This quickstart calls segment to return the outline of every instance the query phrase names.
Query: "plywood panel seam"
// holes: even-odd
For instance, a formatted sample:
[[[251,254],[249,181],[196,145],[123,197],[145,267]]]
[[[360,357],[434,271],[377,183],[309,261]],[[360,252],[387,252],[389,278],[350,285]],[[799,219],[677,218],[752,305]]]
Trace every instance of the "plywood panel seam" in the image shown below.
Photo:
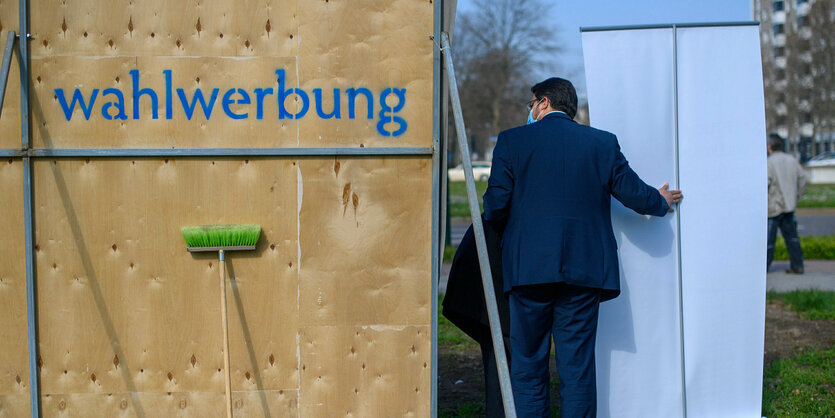
[[[297,248],[297,278],[296,287],[297,293],[296,304],[296,313],[300,323],[301,321],[301,272],[302,268],[301,245],[301,216],[303,197],[303,181],[300,160],[295,160],[297,187],[297,203],[296,222],[297,226],[296,230],[297,234],[296,240]],[[301,331],[297,330],[296,334],[297,378],[297,390],[298,388],[297,402],[301,405],[302,393],[302,376],[301,372],[302,368],[301,351]],[[301,408],[297,408],[297,413],[300,418],[301,415]]]
[[[88,59],[111,59],[115,58],[130,59],[136,59],[136,60],[148,58],[161,59],[204,59],[208,58],[217,59],[228,59],[240,61],[253,60],[264,58],[294,59],[298,57],[294,55],[266,55],[248,56],[230,55],[208,56],[182,55],[157,55],[149,56],[133,54],[96,55],[73,54],[67,54],[31,55],[31,59],[72,58],[78,57]]]

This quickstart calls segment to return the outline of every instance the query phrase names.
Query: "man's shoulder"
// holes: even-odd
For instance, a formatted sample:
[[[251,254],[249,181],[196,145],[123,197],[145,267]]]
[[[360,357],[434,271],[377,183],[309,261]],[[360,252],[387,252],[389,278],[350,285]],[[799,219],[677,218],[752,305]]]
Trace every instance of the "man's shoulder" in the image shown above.
[[[534,124],[523,125],[507,129],[503,131],[499,134],[499,138],[505,137],[510,138],[522,138],[536,136],[543,134],[549,135],[558,134],[577,136],[601,141],[612,142],[616,141],[616,137],[613,133],[586,125],[576,123],[572,123],[556,128],[551,127],[541,121]]]
[[[500,132],[498,136],[500,140],[503,137],[510,137],[510,138],[522,136],[522,137],[531,135],[534,132],[532,124],[528,124],[510,128]]]
[[[605,141],[616,141],[616,135],[608,131],[600,129],[585,125],[578,124],[578,127],[583,130],[591,137],[598,138]]]
[[[773,164],[799,164],[796,158],[792,155],[782,151],[780,152],[774,152],[767,158],[767,162]]]

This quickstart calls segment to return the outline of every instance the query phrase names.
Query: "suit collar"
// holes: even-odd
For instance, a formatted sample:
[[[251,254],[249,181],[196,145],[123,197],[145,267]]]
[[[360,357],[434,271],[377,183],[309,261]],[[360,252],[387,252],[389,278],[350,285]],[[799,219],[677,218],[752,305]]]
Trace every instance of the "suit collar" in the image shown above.
[[[552,112],[546,115],[541,119],[539,120],[542,121],[548,119],[560,118],[568,120],[573,121],[573,119],[563,112],[557,111]]]

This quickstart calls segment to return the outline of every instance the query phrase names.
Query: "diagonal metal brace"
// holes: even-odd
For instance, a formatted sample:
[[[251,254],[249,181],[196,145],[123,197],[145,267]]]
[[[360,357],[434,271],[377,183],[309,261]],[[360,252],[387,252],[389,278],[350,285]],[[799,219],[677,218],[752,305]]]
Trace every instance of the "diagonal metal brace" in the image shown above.
[[[11,59],[13,52],[13,48],[16,37],[16,33],[13,31],[9,31],[8,33],[2,61],[2,66],[0,66],[0,116],[2,116],[2,111],[4,98],[10,67]]]
[[[454,69],[448,34],[444,32],[442,36],[441,50],[444,56],[448,79],[453,112],[465,175],[466,185],[482,279],[486,305],[497,366],[501,391],[506,418],[516,418],[516,410],[512,391],[508,365],[495,294],[480,209],[477,197],[470,153]]]

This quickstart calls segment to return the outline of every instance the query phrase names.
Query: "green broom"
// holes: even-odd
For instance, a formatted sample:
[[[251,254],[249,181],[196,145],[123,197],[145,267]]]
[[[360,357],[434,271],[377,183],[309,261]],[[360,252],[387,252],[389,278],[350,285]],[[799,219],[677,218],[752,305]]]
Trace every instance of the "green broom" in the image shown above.
[[[226,280],[225,251],[246,250],[254,250],[259,239],[261,229],[259,224],[246,224],[242,225],[219,225],[187,226],[180,228],[189,252],[196,252],[217,251],[219,255],[221,294],[221,305],[224,351],[225,383],[226,409],[228,418],[232,418],[230,363],[226,293]]]

